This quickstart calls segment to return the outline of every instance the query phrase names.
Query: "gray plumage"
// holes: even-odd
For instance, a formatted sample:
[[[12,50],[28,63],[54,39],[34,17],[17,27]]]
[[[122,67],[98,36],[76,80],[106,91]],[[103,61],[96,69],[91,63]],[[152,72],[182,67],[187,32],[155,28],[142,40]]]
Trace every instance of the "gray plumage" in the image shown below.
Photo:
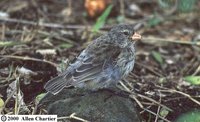
[[[132,70],[134,65],[135,55],[135,48],[134,46],[135,42],[131,38],[134,32],[134,25],[119,25],[114,27],[106,34],[101,36],[89,44],[87,48],[80,53],[75,62],[70,65],[63,73],[47,82],[44,87],[47,91],[53,93],[51,94],[56,94],[62,90],[66,86],[73,86],[87,89],[92,90],[96,90],[108,87],[117,83],[123,78],[129,74]]]

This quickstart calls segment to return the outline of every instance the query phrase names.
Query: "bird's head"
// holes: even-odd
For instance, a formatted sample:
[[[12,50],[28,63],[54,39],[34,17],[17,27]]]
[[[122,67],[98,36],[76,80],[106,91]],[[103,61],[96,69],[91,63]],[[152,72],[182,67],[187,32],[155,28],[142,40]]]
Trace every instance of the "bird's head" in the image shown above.
[[[136,31],[138,25],[135,25],[127,24],[125,25],[119,25],[112,28],[109,33],[111,36],[113,41],[117,41],[115,42],[118,43],[122,48],[127,46],[130,43],[128,42],[132,42],[134,43],[139,40],[141,39],[141,35],[135,32],[135,29]]]

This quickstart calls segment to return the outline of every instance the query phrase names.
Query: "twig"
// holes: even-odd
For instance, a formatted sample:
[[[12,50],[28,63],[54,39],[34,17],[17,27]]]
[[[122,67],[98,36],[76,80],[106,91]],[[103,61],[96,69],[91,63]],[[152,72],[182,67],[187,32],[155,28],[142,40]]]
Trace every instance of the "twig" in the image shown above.
[[[163,75],[155,71],[151,68],[141,63],[135,62],[135,64],[145,68],[146,69],[150,71],[156,75],[160,77],[163,77]]]
[[[39,30],[36,32],[42,35],[43,35],[55,38],[68,43],[73,44],[78,44],[78,43],[67,38],[62,37],[57,34],[54,33],[54,34],[43,31]]]
[[[49,61],[39,59],[28,57],[17,56],[7,55],[1,55],[0,57],[5,58],[11,58],[15,59],[28,60],[34,61],[47,63],[55,67],[57,67],[57,64],[54,63]]]
[[[65,119],[73,119],[78,120],[84,122],[89,122],[89,121],[76,116],[75,117],[76,113],[73,113],[69,116],[63,117],[59,117],[58,120]]]
[[[90,26],[76,25],[64,25],[52,23],[41,23],[40,21],[40,23],[32,21],[22,20],[10,18],[0,18],[0,21],[3,21],[13,23],[19,23],[23,24],[32,25],[46,27],[55,28],[70,29],[79,29],[92,28]]]
[[[185,41],[176,40],[168,39],[153,37],[143,37],[142,40],[144,42],[152,41],[157,42],[168,42],[172,43],[185,44],[192,45],[196,45],[200,46],[200,42]]]
[[[124,86],[122,87],[126,89],[123,89],[127,92],[131,93],[131,90],[121,81],[119,81],[120,85]]]
[[[153,99],[140,94],[133,95],[136,93],[134,93],[129,89],[127,88],[129,87],[125,87],[127,86],[120,81],[120,83],[123,87],[125,91],[131,94],[130,97],[130,98],[134,98],[132,99],[137,98],[134,96],[138,96],[145,99],[157,104],[158,105],[163,107],[169,110],[169,111],[173,111],[173,110],[166,106],[161,104]],[[140,100],[135,101],[139,103],[138,106],[139,104],[141,108],[145,108],[143,106],[139,101]],[[123,90],[123,89],[122,88],[122,90]]]
[[[124,1],[125,0],[119,0],[120,4],[120,13],[122,16],[126,16],[125,15],[124,2]]]
[[[159,115],[158,115],[155,113],[145,108],[143,108],[144,110],[156,116],[157,116],[167,122],[172,122],[168,120]]]
[[[1,31],[2,29],[1,33],[2,37],[1,35],[1,40],[4,40],[5,38],[5,32],[6,28],[5,24],[2,24],[2,28]]]
[[[141,102],[137,99],[135,95],[131,94],[133,95],[129,95],[129,97],[135,100],[136,102],[140,107],[141,108],[143,109],[144,107]]]
[[[136,101],[136,103],[141,107],[139,108],[144,108],[144,107],[141,103],[136,97],[136,96],[132,94],[128,96]],[[131,93],[131,90],[127,87],[126,86],[122,81],[118,82],[121,83],[119,84],[123,86],[123,88],[124,88],[126,89],[121,89],[129,93]]]
[[[4,103],[4,104],[1,110],[0,109],[0,114],[2,114],[2,113],[5,108],[7,104],[13,96],[14,95],[16,91],[13,90],[10,95],[6,100]]]
[[[200,64],[198,67],[192,75],[194,76],[198,73],[200,72]]]
[[[166,106],[161,104],[153,99],[143,95],[139,94],[136,95],[138,96],[145,99],[157,104],[158,105],[163,107],[169,110],[170,111],[174,111],[172,109]]]
[[[162,107],[158,106],[157,112],[156,115],[155,122],[157,122],[158,119],[160,115],[159,116],[160,108]],[[159,103],[161,103],[162,99],[162,97],[160,96]],[[159,94],[160,95],[160,91]]]
[[[194,66],[194,65],[196,58],[195,57],[193,58],[187,63],[185,65],[181,71],[180,70],[180,74],[185,75],[183,74],[187,74],[192,68],[190,67]]]
[[[173,93],[177,93],[182,95],[188,98],[192,101],[199,105],[200,105],[200,102],[190,96],[190,95],[183,92],[171,89],[167,90],[158,90],[160,91]]]

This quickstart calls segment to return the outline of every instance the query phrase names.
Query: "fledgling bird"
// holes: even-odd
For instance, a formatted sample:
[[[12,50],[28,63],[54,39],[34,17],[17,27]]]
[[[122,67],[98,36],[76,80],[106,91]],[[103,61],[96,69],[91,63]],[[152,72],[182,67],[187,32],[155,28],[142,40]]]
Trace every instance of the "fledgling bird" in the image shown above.
[[[108,88],[109,86],[117,84],[120,80],[128,75],[132,70],[134,66],[135,58],[135,48],[134,46],[136,41],[141,39],[141,36],[135,32],[135,25],[117,25],[110,30],[107,34],[103,35],[91,42],[87,47],[87,48],[82,51],[74,63],[70,64],[68,68],[62,73],[56,77],[47,82],[44,87],[47,91],[55,95],[61,91],[64,87],[69,86],[73,86],[90,90],[96,90],[104,88]]]

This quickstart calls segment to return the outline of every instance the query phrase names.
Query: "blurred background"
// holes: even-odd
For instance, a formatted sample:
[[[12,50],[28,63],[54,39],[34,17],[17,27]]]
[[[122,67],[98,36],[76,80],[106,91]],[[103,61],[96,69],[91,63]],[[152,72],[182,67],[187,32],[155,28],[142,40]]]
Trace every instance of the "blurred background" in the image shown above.
[[[133,90],[137,94],[137,98],[142,106],[137,105],[138,109],[143,121],[177,121],[188,120],[188,122],[193,122],[195,117],[200,122],[200,90],[199,88],[200,82],[200,1],[199,0],[1,0],[0,3],[0,110],[1,114],[18,114],[22,113],[31,114],[34,110],[36,98],[40,97],[45,91],[43,88],[44,84],[50,79],[66,69],[67,65],[75,59],[76,55],[88,45],[92,40],[105,33],[113,26],[124,23],[128,24],[139,23],[145,25],[136,31],[143,36],[141,41],[137,43],[136,63],[134,69],[124,84],[128,89]],[[154,103],[158,101],[161,105]],[[18,110],[15,109],[18,105]]]

